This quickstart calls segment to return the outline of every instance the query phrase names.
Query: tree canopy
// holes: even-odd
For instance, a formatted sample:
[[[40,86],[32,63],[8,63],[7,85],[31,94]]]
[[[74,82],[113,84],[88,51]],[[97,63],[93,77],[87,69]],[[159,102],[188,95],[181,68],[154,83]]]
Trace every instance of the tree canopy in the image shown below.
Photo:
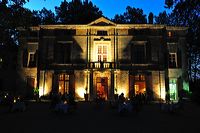
[[[127,5],[126,11],[122,14],[118,15],[117,13],[112,21],[116,22],[117,23],[121,23],[124,24],[122,23],[132,24],[130,23],[135,24],[142,24],[147,23],[146,15],[144,14],[142,9],[132,7],[128,6]]]
[[[167,0],[165,1],[166,5],[166,8],[170,8],[172,9],[172,13],[171,14],[167,14],[166,12],[161,13],[155,19],[157,24],[164,24],[177,26],[181,26],[188,27],[187,41],[188,45],[187,46],[189,61],[188,74],[189,72],[189,78],[192,83],[191,85],[195,85],[197,81],[200,83],[199,78],[200,80],[200,44],[199,46],[200,38],[200,1],[198,0]],[[196,88],[195,87],[191,87],[194,88]],[[198,85],[195,86],[197,87]]]
[[[88,0],[81,2],[81,0],[75,0],[71,2],[66,2],[68,1],[64,0],[60,5],[59,7],[55,7],[57,21],[58,23],[67,24],[73,24],[71,23],[80,24],[85,24],[90,22],[102,16],[103,12],[99,10],[99,8],[94,5],[93,4],[91,1],[89,3]]]

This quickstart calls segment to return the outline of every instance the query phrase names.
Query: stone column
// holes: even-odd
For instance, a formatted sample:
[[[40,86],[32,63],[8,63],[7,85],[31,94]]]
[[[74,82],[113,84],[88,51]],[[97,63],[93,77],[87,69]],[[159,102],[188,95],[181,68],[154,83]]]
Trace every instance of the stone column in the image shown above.
[[[89,89],[90,87],[89,94],[90,100],[93,100],[94,96],[94,95],[93,91],[94,93],[93,86],[93,70],[91,70],[90,73],[90,85]]]
[[[113,100],[114,96],[114,70],[111,70],[111,87],[109,92],[109,96],[108,100]]]

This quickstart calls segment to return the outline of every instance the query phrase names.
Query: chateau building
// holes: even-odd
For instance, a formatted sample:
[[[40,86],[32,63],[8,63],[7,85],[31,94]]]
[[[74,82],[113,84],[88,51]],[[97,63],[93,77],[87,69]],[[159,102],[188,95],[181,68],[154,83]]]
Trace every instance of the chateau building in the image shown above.
[[[39,88],[39,96],[48,95],[52,92],[57,92],[62,94],[71,92],[77,100],[83,100],[85,92],[89,95],[89,99],[93,100],[97,97],[101,97],[107,100],[112,100],[115,94],[119,94],[124,93],[125,97],[129,98],[137,94],[152,92],[154,99],[165,99],[166,92],[169,92],[171,100],[178,100],[180,89],[189,90],[187,70],[186,41],[187,28],[183,27],[175,27],[163,25],[145,24],[117,24],[103,17],[102,17],[88,24],[82,25],[42,25],[35,27],[30,27],[26,29],[20,27],[20,47],[18,59],[18,71],[20,78],[16,81],[21,83],[18,91],[22,92],[27,95],[31,95],[34,88]]]

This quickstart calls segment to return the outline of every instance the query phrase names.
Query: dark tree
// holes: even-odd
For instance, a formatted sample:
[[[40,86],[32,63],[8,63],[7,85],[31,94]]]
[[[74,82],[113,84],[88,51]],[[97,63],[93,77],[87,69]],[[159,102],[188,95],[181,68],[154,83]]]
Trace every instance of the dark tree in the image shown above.
[[[158,24],[163,24],[170,25],[171,24],[170,19],[170,14],[167,14],[166,11],[164,11],[158,14],[160,15],[156,16],[155,17],[155,23]]]
[[[198,0],[167,0],[165,1],[166,5],[166,8],[171,8],[173,9],[171,14],[170,15],[166,15],[166,13],[159,14],[159,16],[155,18],[157,23],[168,24],[177,26],[181,26],[188,27],[187,42],[188,43],[187,48],[187,55],[189,58],[189,64],[188,71],[190,83],[191,90],[200,94],[199,86],[200,82],[200,44],[199,46],[200,38],[200,1]]]
[[[143,10],[141,9],[128,6],[127,5],[126,11],[122,14],[124,15],[117,15],[119,14],[115,15],[115,16],[113,20],[114,22],[118,23],[122,23],[137,24],[143,24],[147,23],[146,16],[147,15],[143,14]]]
[[[153,17],[154,17],[152,12],[150,12],[148,18],[148,22],[149,24],[153,24]]]
[[[44,8],[40,11],[39,12],[39,17],[41,21],[41,24],[55,24],[56,22],[55,14],[50,10],[48,10],[45,8]]]
[[[90,22],[102,16],[102,12],[99,9],[99,8],[94,5],[93,4],[91,1],[89,3],[87,0],[83,2],[82,2],[79,0],[73,0],[72,2],[68,2],[65,0],[64,0],[59,7],[55,7],[56,15],[58,22],[58,23],[69,24],[85,24]]]

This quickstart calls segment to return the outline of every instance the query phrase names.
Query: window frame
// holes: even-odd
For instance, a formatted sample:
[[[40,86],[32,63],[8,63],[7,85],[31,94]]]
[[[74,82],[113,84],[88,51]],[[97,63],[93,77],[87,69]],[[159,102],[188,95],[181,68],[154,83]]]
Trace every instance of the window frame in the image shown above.
[[[178,67],[177,60],[177,53],[173,52],[171,52],[169,53],[168,62],[169,63],[168,66],[170,68],[177,68]],[[175,66],[173,66],[173,62],[175,61]],[[172,55],[175,55],[175,57],[172,57]],[[173,60],[174,59],[176,60]],[[171,62],[171,63],[170,64],[170,62]],[[172,66],[171,67],[171,65],[172,65]]]

